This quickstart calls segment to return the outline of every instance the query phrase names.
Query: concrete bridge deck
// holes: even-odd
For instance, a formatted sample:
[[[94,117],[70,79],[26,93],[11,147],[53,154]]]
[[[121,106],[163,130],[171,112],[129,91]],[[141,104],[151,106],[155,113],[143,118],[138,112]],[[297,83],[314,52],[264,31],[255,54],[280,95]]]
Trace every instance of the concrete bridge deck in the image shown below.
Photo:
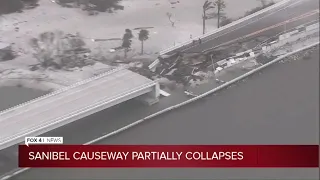
[[[23,141],[25,136],[36,136],[62,126],[99,111],[136,97],[146,94],[151,95],[148,99],[153,98],[155,102],[158,100],[159,92],[159,84],[145,77],[123,68],[121,69],[115,69],[98,77],[92,78],[61,90],[44,96],[34,100],[4,111],[0,113],[0,150]]]

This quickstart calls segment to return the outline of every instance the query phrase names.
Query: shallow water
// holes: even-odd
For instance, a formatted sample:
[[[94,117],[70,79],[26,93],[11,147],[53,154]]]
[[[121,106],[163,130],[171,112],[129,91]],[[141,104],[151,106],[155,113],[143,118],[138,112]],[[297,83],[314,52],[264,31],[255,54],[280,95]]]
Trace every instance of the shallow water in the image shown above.
[[[0,14],[6,14],[18,12],[21,12],[25,9],[32,9],[38,6],[39,5],[38,2],[40,0],[1,0],[0,3]]]
[[[47,92],[39,90],[32,89],[23,87],[0,87],[0,111],[14,106],[33,99],[37,97],[41,96],[47,93]]]

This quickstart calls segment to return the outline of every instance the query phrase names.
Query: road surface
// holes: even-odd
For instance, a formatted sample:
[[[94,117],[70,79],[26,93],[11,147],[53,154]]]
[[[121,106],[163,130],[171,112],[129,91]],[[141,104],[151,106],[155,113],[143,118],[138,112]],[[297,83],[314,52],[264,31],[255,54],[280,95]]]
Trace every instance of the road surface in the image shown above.
[[[285,63],[279,63],[272,66],[223,91],[177,110],[158,117],[151,121],[142,124],[110,138],[105,139],[97,144],[319,144],[319,138],[319,65],[318,48],[308,60],[302,59]],[[50,174],[56,174],[52,179],[83,179],[87,178],[116,179],[170,179],[177,178],[184,179],[193,178],[206,179],[219,178],[223,179],[232,177],[243,178],[315,179],[319,178],[317,169],[243,169],[148,169],[48,169],[33,169],[14,180],[31,179],[40,179],[46,177]]]
[[[285,30],[291,29],[297,26],[316,19],[319,18],[319,11],[317,14],[316,12],[319,8],[319,2],[316,0],[292,0],[292,3],[289,3],[289,7],[283,9],[279,11],[275,12],[245,26],[240,28],[221,36],[208,41],[201,44],[185,50],[187,52],[199,52],[204,51],[213,47],[218,46],[224,44],[228,42],[234,42],[235,39],[239,40],[243,37],[250,35],[250,38],[261,36],[273,36]],[[287,21],[287,24],[283,23]],[[248,48],[253,48],[252,46]]]
[[[133,122],[148,115],[166,107],[176,104],[187,99],[186,97],[178,93],[177,94],[173,93],[170,97],[164,99],[158,104],[151,107],[140,106],[134,101],[127,102],[116,107],[94,114],[76,122],[47,133],[48,136],[64,136],[67,143],[76,144],[81,144],[108,133],[123,126]],[[310,12],[316,9],[319,9],[319,5],[317,0],[303,0],[301,4],[296,4],[282,11],[280,11],[259,21],[254,22],[250,26],[246,26],[237,30],[224,35],[214,40],[210,41],[212,44],[208,42],[201,45],[201,50],[205,50],[215,45],[231,41],[239,37],[243,34],[248,34],[256,32],[268,26],[275,25],[286,19],[290,19],[293,17],[298,17],[305,13]],[[0,152],[0,174],[7,172],[17,167],[17,150],[16,146],[14,146],[1,151]],[[318,19],[318,14],[316,14],[297,21],[287,22],[287,28],[289,28],[311,21]],[[264,33],[274,35],[283,31],[283,28],[276,28],[271,31],[263,31],[258,35],[264,35]]]

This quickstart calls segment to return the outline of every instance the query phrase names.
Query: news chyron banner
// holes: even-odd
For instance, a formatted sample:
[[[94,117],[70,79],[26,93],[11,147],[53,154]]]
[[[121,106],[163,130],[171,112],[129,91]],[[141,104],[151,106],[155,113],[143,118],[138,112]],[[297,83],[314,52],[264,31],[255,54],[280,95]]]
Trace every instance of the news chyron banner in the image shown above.
[[[257,167],[262,168],[277,167],[288,168],[286,167],[315,168],[319,167],[319,145],[63,145],[63,138],[51,137],[32,137],[26,140],[26,145],[19,145],[19,167],[74,168],[80,168],[84,167],[95,168],[148,168],[152,167],[163,168],[188,168],[192,167],[215,168],[223,167],[227,168],[236,167],[242,168],[246,167],[251,168]]]

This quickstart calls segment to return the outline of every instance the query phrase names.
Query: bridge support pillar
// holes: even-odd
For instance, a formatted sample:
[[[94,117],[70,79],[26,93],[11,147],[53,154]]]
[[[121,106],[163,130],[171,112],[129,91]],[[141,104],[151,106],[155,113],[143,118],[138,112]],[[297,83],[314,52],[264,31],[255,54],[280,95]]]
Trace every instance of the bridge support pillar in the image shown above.
[[[152,91],[139,97],[138,96],[138,100],[147,105],[150,106],[158,102],[159,101],[160,93],[160,86],[158,82],[156,82],[156,84],[152,87]]]

